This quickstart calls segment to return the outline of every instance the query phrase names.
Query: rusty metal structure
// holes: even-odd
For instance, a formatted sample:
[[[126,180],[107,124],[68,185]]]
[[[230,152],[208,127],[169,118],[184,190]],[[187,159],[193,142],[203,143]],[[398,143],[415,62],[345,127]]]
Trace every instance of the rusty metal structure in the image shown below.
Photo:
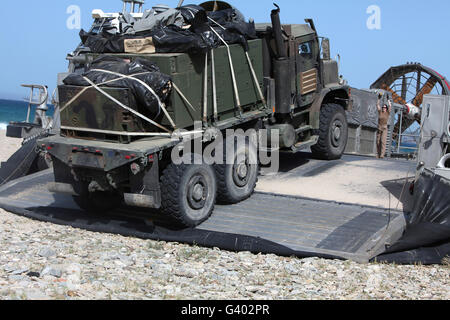
[[[391,93],[395,106],[393,112],[392,124],[390,127],[389,138],[388,157],[394,154],[398,155],[416,153],[418,149],[402,145],[402,141],[418,141],[420,134],[421,113],[424,96],[429,94],[440,95],[450,95],[450,84],[446,78],[434,70],[419,63],[406,63],[408,64],[392,67],[389,69],[378,79],[371,85],[371,89],[381,89]],[[411,116],[411,109],[419,109],[415,116]]]

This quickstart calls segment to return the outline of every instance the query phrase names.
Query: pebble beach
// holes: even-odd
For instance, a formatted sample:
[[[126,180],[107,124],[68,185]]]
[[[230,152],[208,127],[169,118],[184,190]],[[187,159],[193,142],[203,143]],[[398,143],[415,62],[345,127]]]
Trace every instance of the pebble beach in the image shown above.
[[[348,261],[328,260],[313,258],[304,259],[280,257],[273,255],[257,255],[245,252],[237,253],[173,243],[158,242],[98,233],[40,222],[17,216],[0,209],[0,300],[58,300],[85,299],[102,300],[130,299],[134,300],[173,299],[214,300],[218,299],[297,300],[429,300],[450,300],[450,260],[439,266],[404,266],[381,264],[360,264]],[[5,162],[20,145],[21,140],[5,138],[5,131],[0,131],[0,160]]]

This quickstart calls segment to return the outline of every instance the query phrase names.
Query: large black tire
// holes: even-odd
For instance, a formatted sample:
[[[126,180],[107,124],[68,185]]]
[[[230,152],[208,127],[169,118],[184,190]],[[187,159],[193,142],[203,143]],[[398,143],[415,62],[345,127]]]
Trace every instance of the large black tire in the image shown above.
[[[341,158],[347,146],[348,134],[348,124],[344,108],[341,105],[329,103],[331,104],[324,104],[321,109],[320,119],[319,140],[317,144],[311,148],[314,156],[320,159],[327,160],[336,160]]]
[[[217,183],[215,173],[212,166],[204,164],[184,164],[178,165],[170,164],[163,172],[161,177],[162,213],[170,217],[174,222],[176,227],[193,228],[199,225],[208,219],[212,214],[215,206],[217,194]]]
[[[218,202],[225,204],[235,204],[244,201],[253,195],[258,181],[259,167],[257,151],[257,147],[246,138],[238,137],[239,138],[232,137],[235,142],[231,145],[225,144],[224,151],[224,164],[216,164],[215,168],[218,184]],[[236,140],[242,142],[237,144]]]
[[[81,194],[78,196],[73,196],[74,202],[83,210],[91,214],[96,215],[103,215],[109,213],[115,209],[119,208],[122,203],[122,198],[119,194],[110,192],[101,192],[89,193],[86,186],[82,186],[78,192]]]

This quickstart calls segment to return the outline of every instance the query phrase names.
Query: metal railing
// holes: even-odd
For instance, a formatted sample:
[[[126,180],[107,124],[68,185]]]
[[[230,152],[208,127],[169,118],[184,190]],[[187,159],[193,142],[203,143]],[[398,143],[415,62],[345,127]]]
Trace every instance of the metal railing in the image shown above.
[[[49,110],[48,109],[46,104],[48,99],[48,92],[47,87],[42,85],[27,84],[23,84],[20,86],[31,89],[30,90],[30,95],[26,102],[28,102],[28,106],[26,122],[28,123],[30,122],[31,110],[32,106],[36,106],[41,109],[39,110],[45,111]],[[35,95],[35,90],[38,90],[38,99],[40,100],[33,100],[36,98]]]
[[[139,13],[141,13],[143,9],[143,6],[145,2],[144,0],[122,0],[123,2],[123,13],[130,12],[131,13],[135,13],[137,9],[138,14]],[[128,3],[130,5],[129,10],[127,8]]]
[[[400,157],[411,157],[416,158],[419,148],[417,144],[420,138],[420,127],[417,133],[412,134],[404,129],[405,124],[403,120],[403,115],[407,107],[394,104],[393,107],[393,111],[391,115],[389,128],[387,148],[387,156],[391,158]],[[407,137],[412,138],[416,144],[415,148],[411,146],[403,144],[403,139]],[[394,137],[394,131],[398,120],[400,121],[399,130],[396,139]]]

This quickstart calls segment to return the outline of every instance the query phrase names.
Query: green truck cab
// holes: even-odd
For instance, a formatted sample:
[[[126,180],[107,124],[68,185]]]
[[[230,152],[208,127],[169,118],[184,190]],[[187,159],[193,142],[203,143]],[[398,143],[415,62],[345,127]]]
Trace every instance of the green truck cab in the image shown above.
[[[70,194],[83,210],[95,213],[105,213],[125,203],[130,206],[157,210],[173,219],[173,227],[195,227],[209,218],[217,202],[233,204],[245,200],[254,193],[259,173],[258,149],[298,152],[310,147],[315,155],[324,159],[336,159],[342,156],[347,143],[348,127],[345,112],[351,108],[350,89],[339,77],[337,61],[330,59],[328,39],[320,41],[312,19],[301,25],[280,25],[279,9],[272,11],[272,24],[256,24],[258,39],[250,40],[247,53],[241,45],[223,46],[201,55],[190,55],[185,53],[113,54],[130,61],[138,57],[150,60],[173,80],[173,89],[164,104],[166,109],[158,118],[145,121],[133,96],[127,88],[91,88],[62,85],[58,86],[61,121],[61,134],[40,140],[37,145],[52,156],[55,179],[51,191]],[[201,157],[205,150],[218,143],[223,144],[223,162],[210,163]],[[95,60],[96,54],[80,51],[76,60],[71,61],[71,70]],[[174,163],[173,154],[181,151],[194,162],[189,163]],[[269,138],[256,139],[241,133],[250,131],[258,133],[267,130]],[[193,151],[185,152],[186,141],[201,143]],[[232,136],[225,134],[228,129],[242,130]],[[226,137],[219,141],[218,135]]]

